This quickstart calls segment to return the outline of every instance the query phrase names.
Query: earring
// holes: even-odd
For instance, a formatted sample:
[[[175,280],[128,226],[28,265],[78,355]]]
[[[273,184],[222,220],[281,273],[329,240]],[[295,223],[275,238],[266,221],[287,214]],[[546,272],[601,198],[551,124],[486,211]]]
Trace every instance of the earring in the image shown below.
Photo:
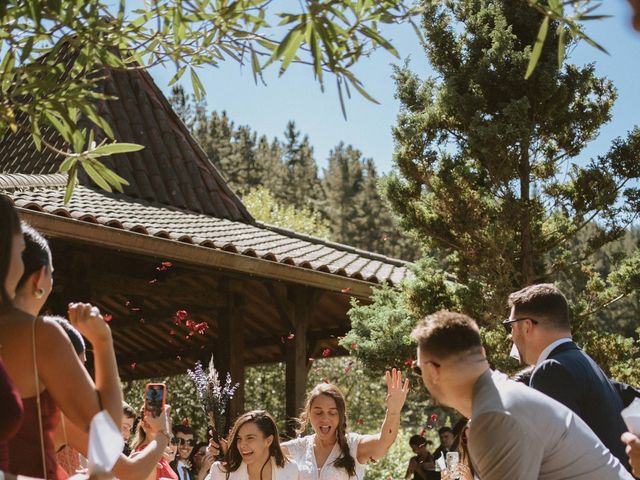
[[[40,288],[38,288],[35,292],[34,294],[37,299],[40,299],[44,297],[45,293],[44,289]]]

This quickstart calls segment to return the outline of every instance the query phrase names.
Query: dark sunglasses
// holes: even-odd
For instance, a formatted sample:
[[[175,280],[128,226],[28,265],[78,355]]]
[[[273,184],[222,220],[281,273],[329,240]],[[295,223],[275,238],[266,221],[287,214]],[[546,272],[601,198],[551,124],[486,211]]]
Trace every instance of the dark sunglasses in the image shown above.
[[[416,360],[415,359],[412,363],[411,368],[414,374],[421,377],[422,375],[422,371]],[[429,363],[433,364],[437,369],[441,366],[439,363],[432,361],[425,361],[424,363],[428,364]]]
[[[537,325],[539,323],[537,320],[527,317],[520,317],[522,318],[509,319],[509,318],[503,321],[502,324],[508,334],[512,334],[512,325],[513,323],[525,320],[530,320],[533,324]]]
[[[174,445],[184,446],[185,445],[192,447],[195,445],[195,440],[191,439],[187,439],[175,437],[174,436],[171,440],[171,444]]]

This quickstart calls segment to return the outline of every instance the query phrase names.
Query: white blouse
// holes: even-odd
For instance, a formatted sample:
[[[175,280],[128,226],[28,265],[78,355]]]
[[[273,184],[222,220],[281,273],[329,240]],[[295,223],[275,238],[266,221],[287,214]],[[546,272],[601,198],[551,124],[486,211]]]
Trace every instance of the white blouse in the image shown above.
[[[315,457],[314,450],[315,434],[306,436],[283,443],[282,446],[287,449],[291,458],[298,466],[300,474],[300,480],[363,480],[365,472],[366,465],[360,464],[357,459],[357,449],[358,445],[365,436],[351,432],[346,435],[349,449],[351,455],[355,461],[355,476],[349,476],[346,470],[342,468],[335,467],[334,462],[342,455],[338,443],[335,444],[330,454],[321,469],[318,469]]]
[[[299,478],[298,468],[296,464],[290,461],[286,462],[283,468],[279,468],[273,459],[271,459],[272,473],[272,480],[298,480]],[[227,480],[227,474],[223,467],[221,462],[215,462],[212,466],[208,475],[204,480]],[[249,480],[249,477],[246,464],[243,461],[235,472],[230,472],[228,479],[231,480]]]

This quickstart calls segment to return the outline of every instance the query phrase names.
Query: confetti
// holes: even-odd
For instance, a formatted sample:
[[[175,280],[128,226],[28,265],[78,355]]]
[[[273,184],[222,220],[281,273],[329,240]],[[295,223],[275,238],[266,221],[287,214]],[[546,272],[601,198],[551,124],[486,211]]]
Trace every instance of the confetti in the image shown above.
[[[104,316],[103,317],[105,322],[111,322],[113,317],[112,316],[111,314],[104,314]]]
[[[162,262],[161,265],[166,268],[169,268],[173,266],[172,262],[166,261],[164,262]]]
[[[135,363],[137,362],[133,362],[130,364],[130,368],[133,369],[135,369],[137,364]]]
[[[176,358],[178,360],[182,360],[182,357],[179,355],[177,355]]]
[[[181,321],[185,320],[188,315],[187,311],[185,310],[178,310],[176,313],[176,317],[180,319]]]
[[[351,288],[350,287],[346,287],[341,289],[341,293],[346,294],[348,294],[351,290]]]
[[[311,357],[308,358],[309,363],[313,364],[315,360],[315,358]]]
[[[144,324],[146,323],[144,318],[140,318],[139,321],[140,324]]]
[[[436,422],[438,419],[438,414],[436,413],[432,413],[430,417],[431,421],[432,422]]]
[[[150,285],[154,285],[157,284],[158,280],[157,279],[153,279],[148,282]]]
[[[209,326],[210,325],[206,322],[200,322],[202,323],[197,323],[194,327],[194,331],[202,335],[204,335],[207,330],[208,330]]]
[[[333,351],[329,348],[325,348],[322,352],[323,359],[324,358],[326,358],[330,356],[332,352]]]
[[[176,334],[175,330],[171,329],[173,330],[171,330],[168,332],[170,336],[176,336]]]
[[[410,367],[414,364],[414,360],[412,359],[408,359],[404,361],[404,365],[408,367]]]
[[[295,334],[293,333],[289,333],[289,335],[287,337],[288,340],[293,340],[295,338]]]

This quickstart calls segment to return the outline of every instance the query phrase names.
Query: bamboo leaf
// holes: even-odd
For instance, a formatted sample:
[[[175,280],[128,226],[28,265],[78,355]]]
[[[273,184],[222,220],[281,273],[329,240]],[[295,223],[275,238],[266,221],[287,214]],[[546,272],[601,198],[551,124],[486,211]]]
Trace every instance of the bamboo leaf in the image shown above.
[[[540,57],[548,31],[549,21],[549,17],[545,17],[540,27],[531,55],[525,76],[525,79],[529,79],[534,70]]]
[[[110,144],[102,145],[90,151],[89,155],[93,158],[115,154],[122,153],[128,153],[137,151],[141,150],[145,147],[139,144],[125,143],[112,143]]]
[[[112,192],[112,188],[110,186],[106,181],[97,171],[90,162],[83,160],[82,162],[82,166],[91,179],[96,183],[99,187],[108,192]]]
[[[72,168],[69,172],[68,176],[67,185],[65,190],[64,201],[63,199],[64,205],[68,204],[70,200],[74,190],[77,184],[77,164],[72,167]]]

